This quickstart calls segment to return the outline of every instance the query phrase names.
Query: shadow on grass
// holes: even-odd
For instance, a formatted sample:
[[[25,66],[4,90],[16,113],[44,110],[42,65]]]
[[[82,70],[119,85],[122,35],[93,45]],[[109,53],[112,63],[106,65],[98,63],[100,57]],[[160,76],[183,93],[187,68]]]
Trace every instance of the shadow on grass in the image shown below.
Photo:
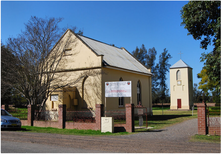
[[[183,117],[188,117],[193,115],[154,115],[152,116],[148,116],[148,122],[149,120],[154,121],[160,121],[173,119]]]
[[[140,128],[142,129],[135,129],[135,132],[141,133],[142,131],[142,133],[145,132],[151,132],[149,133],[154,132],[162,132],[167,130],[165,129],[159,129],[155,130],[149,129],[144,129]]]
[[[1,128],[1,131],[30,131],[25,128]]]

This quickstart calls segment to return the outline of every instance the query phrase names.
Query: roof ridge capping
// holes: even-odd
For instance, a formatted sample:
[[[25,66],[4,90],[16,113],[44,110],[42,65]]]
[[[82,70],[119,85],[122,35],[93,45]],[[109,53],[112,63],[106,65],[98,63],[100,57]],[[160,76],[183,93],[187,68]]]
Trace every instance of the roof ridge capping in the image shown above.
[[[84,37],[92,40],[97,42],[102,43],[106,45],[120,49],[122,48],[115,46],[113,46],[114,44],[113,45],[100,41],[96,39],[94,39],[90,37],[83,35],[75,34],[79,37]]]

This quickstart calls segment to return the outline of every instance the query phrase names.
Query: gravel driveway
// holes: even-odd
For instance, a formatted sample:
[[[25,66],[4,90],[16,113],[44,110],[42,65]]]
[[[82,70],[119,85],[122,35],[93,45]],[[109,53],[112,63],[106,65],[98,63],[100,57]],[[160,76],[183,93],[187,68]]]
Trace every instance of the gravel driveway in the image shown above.
[[[191,136],[197,134],[198,130],[197,119],[191,119],[178,124],[172,125],[174,126],[167,127],[164,129],[157,130],[153,130],[149,132],[144,132],[130,135],[122,136],[120,137],[123,138],[135,138],[143,140],[151,141],[155,140],[164,141],[171,141],[184,142],[188,142]]]

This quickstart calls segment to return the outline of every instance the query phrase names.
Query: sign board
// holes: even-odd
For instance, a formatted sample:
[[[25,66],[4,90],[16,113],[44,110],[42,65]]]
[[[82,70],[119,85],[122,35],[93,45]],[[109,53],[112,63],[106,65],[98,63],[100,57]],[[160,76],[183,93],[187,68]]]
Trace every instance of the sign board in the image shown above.
[[[57,94],[55,95],[51,95],[51,101],[58,101],[58,95]]]
[[[138,115],[143,115],[143,109],[137,109],[138,113]]]
[[[120,81],[118,82],[105,82],[105,97],[131,97],[131,81]]]

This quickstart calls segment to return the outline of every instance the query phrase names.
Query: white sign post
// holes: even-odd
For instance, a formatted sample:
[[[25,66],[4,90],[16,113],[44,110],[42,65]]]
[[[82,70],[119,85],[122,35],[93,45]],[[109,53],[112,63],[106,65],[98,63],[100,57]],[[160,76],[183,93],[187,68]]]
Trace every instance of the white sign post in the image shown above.
[[[116,82],[105,82],[105,118],[106,116],[106,97],[131,97],[131,105],[132,103],[132,90],[131,92],[132,82],[130,81],[120,81]]]

